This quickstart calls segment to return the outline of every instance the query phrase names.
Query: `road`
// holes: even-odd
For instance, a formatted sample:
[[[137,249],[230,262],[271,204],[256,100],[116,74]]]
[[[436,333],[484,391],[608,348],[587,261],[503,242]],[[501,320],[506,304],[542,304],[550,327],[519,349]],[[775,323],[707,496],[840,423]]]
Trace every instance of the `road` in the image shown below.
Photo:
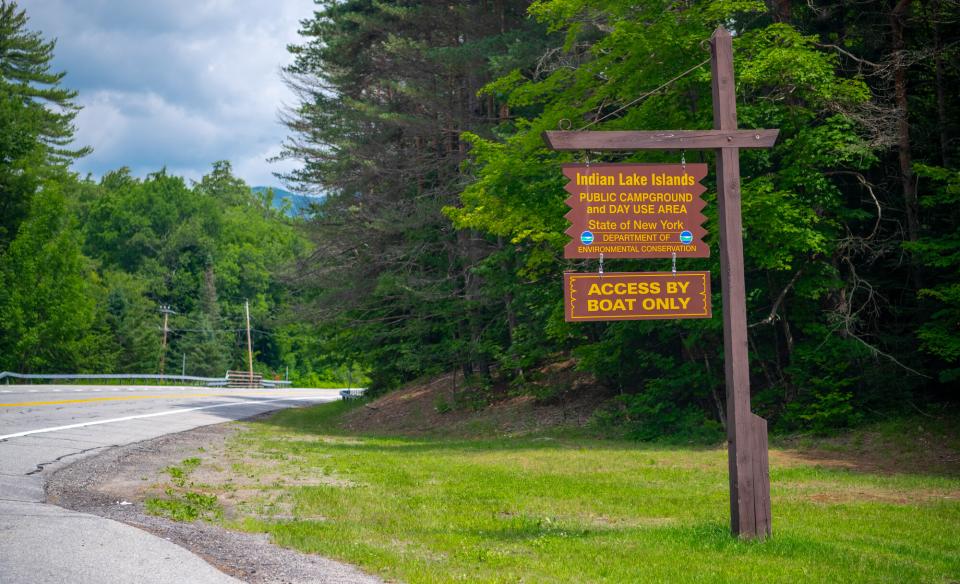
[[[128,525],[87,514],[74,512],[44,503],[44,478],[59,467],[112,446],[127,444],[207,425],[245,418],[272,410],[339,399],[338,390],[275,389],[245,390],[186,387],[56,386],[0,385],[0,584],[41,583],[177,583],[214,584],[238,582],[181,547]]]

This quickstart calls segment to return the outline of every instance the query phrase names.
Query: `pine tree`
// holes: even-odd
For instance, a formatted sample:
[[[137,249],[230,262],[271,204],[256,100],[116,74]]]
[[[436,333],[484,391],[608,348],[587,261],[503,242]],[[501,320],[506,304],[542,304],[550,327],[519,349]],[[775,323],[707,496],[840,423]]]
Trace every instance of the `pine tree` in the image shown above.
[[[303,28],[304,44],[292,48],[296,61],[285,73],[302,101],[285,119],[292,132],[284,153],[304,165],[286,178],[301,191],[325,193],[327,198],[310,229],[318,244],[301,281],[318,291],[311,314],[339,314],[355,325],[353,339],[357,352],[371,354],[381,365],[381,386],[460,363],[466,373],[488,374],[490,360],[484,324],[489,308],[480,294],[479,260],[488,253],[491,242],[478,234],[452,231],[441,209],[454,203],[466,177],[461,167],[469,148],[460,138],[463,131],[489,135],[503,113],[493,99],[479,97],[477,91],[496,75],[508,71],[517,51],[543,42],[543,30],[525,18],[526,3],[474,1],[453,4],[436,0],[394,3],[354,0],[343,2],[328,1]],[[378,323],[390,323],[388,331]]]
[[[1,0],[0,5],[0,254],[4,251],[16,234],[19,225],[29,213],[31,199],[44,179],[63,173],[71,161],[88,153],[90,148],[70,149],[74,131],[73,122],[80,108],[72,102],[78,94],[59,85],[65,73],[50,72],[55,41],[45,41],[40,33],[27,30],[28,16],[15,2]]]
[[[36,114],[37,134],[47,149],[47,162],[64,165],[90,152],[89,148],[70,149],[74,131],[73,121],[81,108],[73,102],[78,92],[59,86],[67,72],[52,72],[50,68],[56,41],[45,41],[41,33],[27,30],[28,17],[24,9],[19,9],[16,2],[4,0],[0,2],[0,87],[7,93],[16,97]]]

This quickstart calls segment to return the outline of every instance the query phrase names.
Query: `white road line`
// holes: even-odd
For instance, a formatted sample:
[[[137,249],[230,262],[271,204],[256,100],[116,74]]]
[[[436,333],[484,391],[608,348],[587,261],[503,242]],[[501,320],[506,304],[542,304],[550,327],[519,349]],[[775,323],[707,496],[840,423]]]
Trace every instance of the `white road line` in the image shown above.
[[[39,390],[32,389],[27,391],[29,392],[27,393],[37,393],[38,391]]]
[[[82,392],[85,390],[81,389],[76,389],[72,391],[76,392]]]
[[[164,411],[89,422],[32,430],[5,435],[0,435],[0,441],[8,439],[30,435],[85,427],[90,426],[163,416],[235,405],[252,405],[285,401],[325,400],[326,397],[312,396],[314,397],[289,397],[267,400],[253,401],[249,400],[174,410],[168,410]]]

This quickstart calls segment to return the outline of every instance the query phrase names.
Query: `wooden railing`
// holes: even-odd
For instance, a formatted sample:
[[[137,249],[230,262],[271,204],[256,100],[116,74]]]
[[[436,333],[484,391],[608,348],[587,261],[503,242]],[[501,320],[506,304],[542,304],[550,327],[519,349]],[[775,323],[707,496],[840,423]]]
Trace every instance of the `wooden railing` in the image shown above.
[[[252,375],[249,371],[227,371],[226,375],[227,383],[227,387],[232,388],[260,388],[264,386],[262,374],[254,372]]]

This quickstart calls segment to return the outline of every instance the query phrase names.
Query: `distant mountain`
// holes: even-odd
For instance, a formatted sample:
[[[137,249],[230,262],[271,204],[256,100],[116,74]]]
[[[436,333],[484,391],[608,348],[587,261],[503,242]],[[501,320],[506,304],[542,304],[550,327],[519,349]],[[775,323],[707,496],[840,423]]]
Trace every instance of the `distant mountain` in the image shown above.
[[[322,201],[322,197],[302,195],[294,193],[278,187],[258,186],[250,188],[254,192],[260,194],[272,189],[274,194],[272,204],[273,208],[280,209],[286,199],[292,205],[286,213],[290,216],[297,216],[306,211],[311,203],[317,203]]]

